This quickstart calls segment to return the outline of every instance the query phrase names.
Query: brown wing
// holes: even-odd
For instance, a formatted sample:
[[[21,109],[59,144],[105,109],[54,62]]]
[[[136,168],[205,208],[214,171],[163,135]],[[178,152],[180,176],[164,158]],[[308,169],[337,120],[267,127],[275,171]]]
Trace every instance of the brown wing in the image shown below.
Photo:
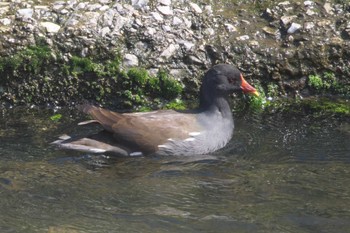
[[[172,110],[143,113],[138,113],[122,114],[90,105],[86,105],[81,109],[85,112],[89,114],[96,120],[108,131],[113,133],[115,138],[121,142],[148,152],[153,152],[157,150],[157,146],[165,143],[169,139],[185,139],[189,137],[189,133],[201,131],[201,127],[197,122],[194,114],[180,113]]]

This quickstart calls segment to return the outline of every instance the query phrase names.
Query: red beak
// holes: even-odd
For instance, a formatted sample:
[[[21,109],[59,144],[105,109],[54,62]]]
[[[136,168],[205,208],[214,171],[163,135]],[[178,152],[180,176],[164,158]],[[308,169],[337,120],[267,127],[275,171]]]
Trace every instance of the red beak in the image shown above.
[[[244,79],[242,73],[241,75],[241,85],[242,91],[245,93],[249,93],[250,95],[250,93],[256,96],[259,96],[259,94],[255,88],[253,87]]]

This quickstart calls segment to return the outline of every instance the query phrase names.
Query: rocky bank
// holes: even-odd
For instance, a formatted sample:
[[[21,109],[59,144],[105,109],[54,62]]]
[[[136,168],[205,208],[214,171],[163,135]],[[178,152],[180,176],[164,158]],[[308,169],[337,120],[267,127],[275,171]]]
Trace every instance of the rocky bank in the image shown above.
[[[152,75],[156,75],[159,70],[166,70],[171,76],[185,85],[186,94],[197,90],[202,72],[214,64],[223,62],[237,65],[251,82],[259,87],[267,97],[286,96],[295,96],[304,97],[317,94],[333,94],[349,96],[350,90],[350,4],[346,1],[277,1],[264,5],[257,5],[256,1],[244,1],[240,4],[235,1],[225,1],[212,5],[203,1],[173,0],[133,0],[129,1],[99,0],[32,1],[10,0],[0,3],[0,90],[0,98],[3,103],[16,104],[20,103],[41,104],[48,102],[54,104],[67,104],[71,101],[85,98],[96,99],[91,93],[84,97],[84,90],[78,85],[81,81],[71,82],[73,71],[64,74],[53,67],[63,66],[74,57],[100,59],[107,59],[114,52],[118,53],[121,60],[118,64],[122,70],[127,70],[131,67],[143,67]],[[8,60],[27,48],[40,47],[50,48],[51,55],[48,63],[39,62],[44,68],[29,79],[28,69],[18,69]],[[319,87],[309,76],[318,77]],[[23,92],[35,92],[35,97],[30,97]],[[99,80],[96,85],[103,85],[104,81]],[[59,85],[45,89],[45,85]],[[114,91],[108,91],[106,95],[114,95]],[[57,82],[57,78],[69,80]],[[30,56],[25,62],[32,63]],[[87,78],[88,82],[97,82]],[[98,79],[106,79],[106,75]],[[34,83],[34,88],[29,87]],[[42,97],[46,95],[53,97]]]

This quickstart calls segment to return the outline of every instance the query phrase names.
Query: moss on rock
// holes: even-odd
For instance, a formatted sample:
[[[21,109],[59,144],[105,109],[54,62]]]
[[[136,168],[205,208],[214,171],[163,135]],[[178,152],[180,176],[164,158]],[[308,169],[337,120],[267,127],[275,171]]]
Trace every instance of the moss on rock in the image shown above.
[[[151,76],[145,69],[134,67],[126,71],[121,69],[121,56],[117,51],[108,58],[100,58],[97,60],[91,57],[85,57],[73,56],[68,59],[63,59],[59,54],[45,46],[38,46],[36,47],[29,47],[19,52],[12,56],[0,58],[0,100],[12,105],[27,104],[43,105],[48,103],[56,105],[66,105],[86,99],[106,104],[111,103],[119,107],[124,108],[156,107],[153,100],[156,98],[160,98],[156,105],[164,105],[176,98],[180,96],[183,90],[181,83],[169,76],[164,70],[160,70],[157,76]]]

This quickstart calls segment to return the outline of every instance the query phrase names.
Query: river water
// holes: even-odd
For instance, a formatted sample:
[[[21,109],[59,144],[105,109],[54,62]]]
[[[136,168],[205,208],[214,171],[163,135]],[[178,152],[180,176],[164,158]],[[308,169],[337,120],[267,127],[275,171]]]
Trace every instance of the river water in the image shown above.
[[[236,127],[233,139],[224,149],[214,154],[204,156],[176,157],[153,157],[111,158],[60,150],[49,144],[53,140],[62,133],[77,133],[80,129],[86,133],[91,129],[75,125],[84,117],[72,110],[58,110],[64,116],[57,122],[49,119],[55,112],[47,109],[23,109],[15,108],[0,113],[0,232],[150,232],[204,232],[271,233],[275,232],[322,233],[350,233],[350,123],[349,119],[311,115],[283,115],[276,114],[269,116],[251,114],[235,119]]]

